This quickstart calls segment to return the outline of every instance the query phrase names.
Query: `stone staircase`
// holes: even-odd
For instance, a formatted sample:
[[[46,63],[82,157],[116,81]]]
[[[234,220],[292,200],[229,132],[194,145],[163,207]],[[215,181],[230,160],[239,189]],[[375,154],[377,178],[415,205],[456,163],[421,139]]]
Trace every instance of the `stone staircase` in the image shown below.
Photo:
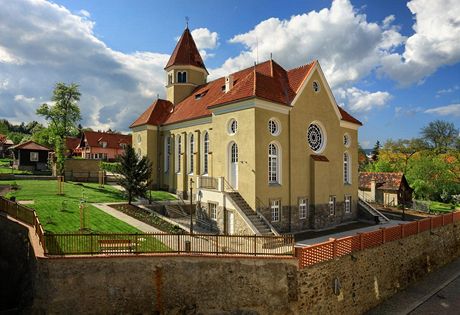
[[[233,201],[241,210],[251,222],[257,230],[261,235],[274,235],[270,226],[261,216],[261,215],[255,212],[238,192],[234,191],[227,194]]]
[[[183,209],[180,204],[168,204],[166,205],[165,206],[165,210],[168,217],[173,218],[180,218],[189,217],[189,213],[188,215]]]
[[[383,214],[368,203],[360,198],[358,200],[358,208],[363,217],[373,222],[381,224],[387,223],[391,220]]]

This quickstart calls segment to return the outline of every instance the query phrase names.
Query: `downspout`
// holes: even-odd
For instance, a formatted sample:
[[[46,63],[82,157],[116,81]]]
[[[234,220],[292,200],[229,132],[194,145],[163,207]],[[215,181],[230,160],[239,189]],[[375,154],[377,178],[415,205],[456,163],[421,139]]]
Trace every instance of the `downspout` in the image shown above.
[[[289,110],[288,119],[288,142],[289,162],[289,167],[288,165],[289,171],[289,183],[288,187],[289,207],[289,216],[288,214],[289,220],[289,232],[291,232],[292,228],[292,201],[291,182],[292,178],[291,167],[291,119],[291,110]]]

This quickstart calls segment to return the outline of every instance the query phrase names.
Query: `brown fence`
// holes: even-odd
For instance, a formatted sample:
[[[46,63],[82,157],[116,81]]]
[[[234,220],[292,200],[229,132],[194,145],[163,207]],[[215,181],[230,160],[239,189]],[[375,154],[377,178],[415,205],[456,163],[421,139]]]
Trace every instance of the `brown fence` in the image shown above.
[[[38,236],[40,243],[44,250],[46,250],[45,239],[45,234],[43,228],[35,211],[35,210],[29,208],[12,201],[6,199],[0,196],[0,211],[4,211],[10,216],[22,222],[34,227],[36,235]]]
[[[150,253],[175,253],[180,254],[184,253],[226,255],[282,256],[294,256],[294,240],[292,236],[264,236],[230,235],[180,234],[147,233],[143,234],[109,234],[101,233],[79,234],[54,234],[46,233],[45,237],[47,246],[46,255],[69,255],[108,254],[112,255]]]
[[[202,176],[200,176],[200,188],[211,189],[218,189],[218,179],[214,177]]]
[[[428,218],[388,228],[382,228],[375,231],[364,233],[358,233],[357,235],[336,239],[331,239],[328,241],[310,246],[296,248],[296,256],[299,260],[299,267],[304,268],[311,265],[329,260],[356,252],[363,249],[370,248],[381,245],[385,243],[401,239],[408,236],[435,229],[442,226],[447,225],[460,220],[460,211]]]

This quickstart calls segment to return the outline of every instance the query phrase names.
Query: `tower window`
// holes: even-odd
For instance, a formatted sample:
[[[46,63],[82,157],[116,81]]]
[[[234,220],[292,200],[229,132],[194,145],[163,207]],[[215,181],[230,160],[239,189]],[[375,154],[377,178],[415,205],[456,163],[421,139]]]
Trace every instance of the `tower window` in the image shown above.
[[[179,83],[186,83],[187,81],[187,74],[184,70],[183,72],[178,72],[177,77],[178,80],[176,81]]]

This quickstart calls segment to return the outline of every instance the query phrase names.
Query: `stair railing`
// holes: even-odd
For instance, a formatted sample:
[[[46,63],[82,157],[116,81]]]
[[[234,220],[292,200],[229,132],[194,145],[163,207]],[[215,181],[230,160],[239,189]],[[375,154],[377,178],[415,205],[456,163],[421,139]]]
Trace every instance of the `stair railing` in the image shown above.
[[[374,213],[379,216],[383,218],[388,222],[391,220],[367,202],[360,198],[358,199],[358,203],[361,203],[362,206],[366,208],[369,212]]]
[[[274,235],[278,236],[280,235],[277,231],[272,225],[258,209],[261,206],[263,207],[261,208],[268,208],[259,197],[256,197],[256,212],[259,217],[268,225],[271,231]],[[259,204],[259,207],[258,206]]]

